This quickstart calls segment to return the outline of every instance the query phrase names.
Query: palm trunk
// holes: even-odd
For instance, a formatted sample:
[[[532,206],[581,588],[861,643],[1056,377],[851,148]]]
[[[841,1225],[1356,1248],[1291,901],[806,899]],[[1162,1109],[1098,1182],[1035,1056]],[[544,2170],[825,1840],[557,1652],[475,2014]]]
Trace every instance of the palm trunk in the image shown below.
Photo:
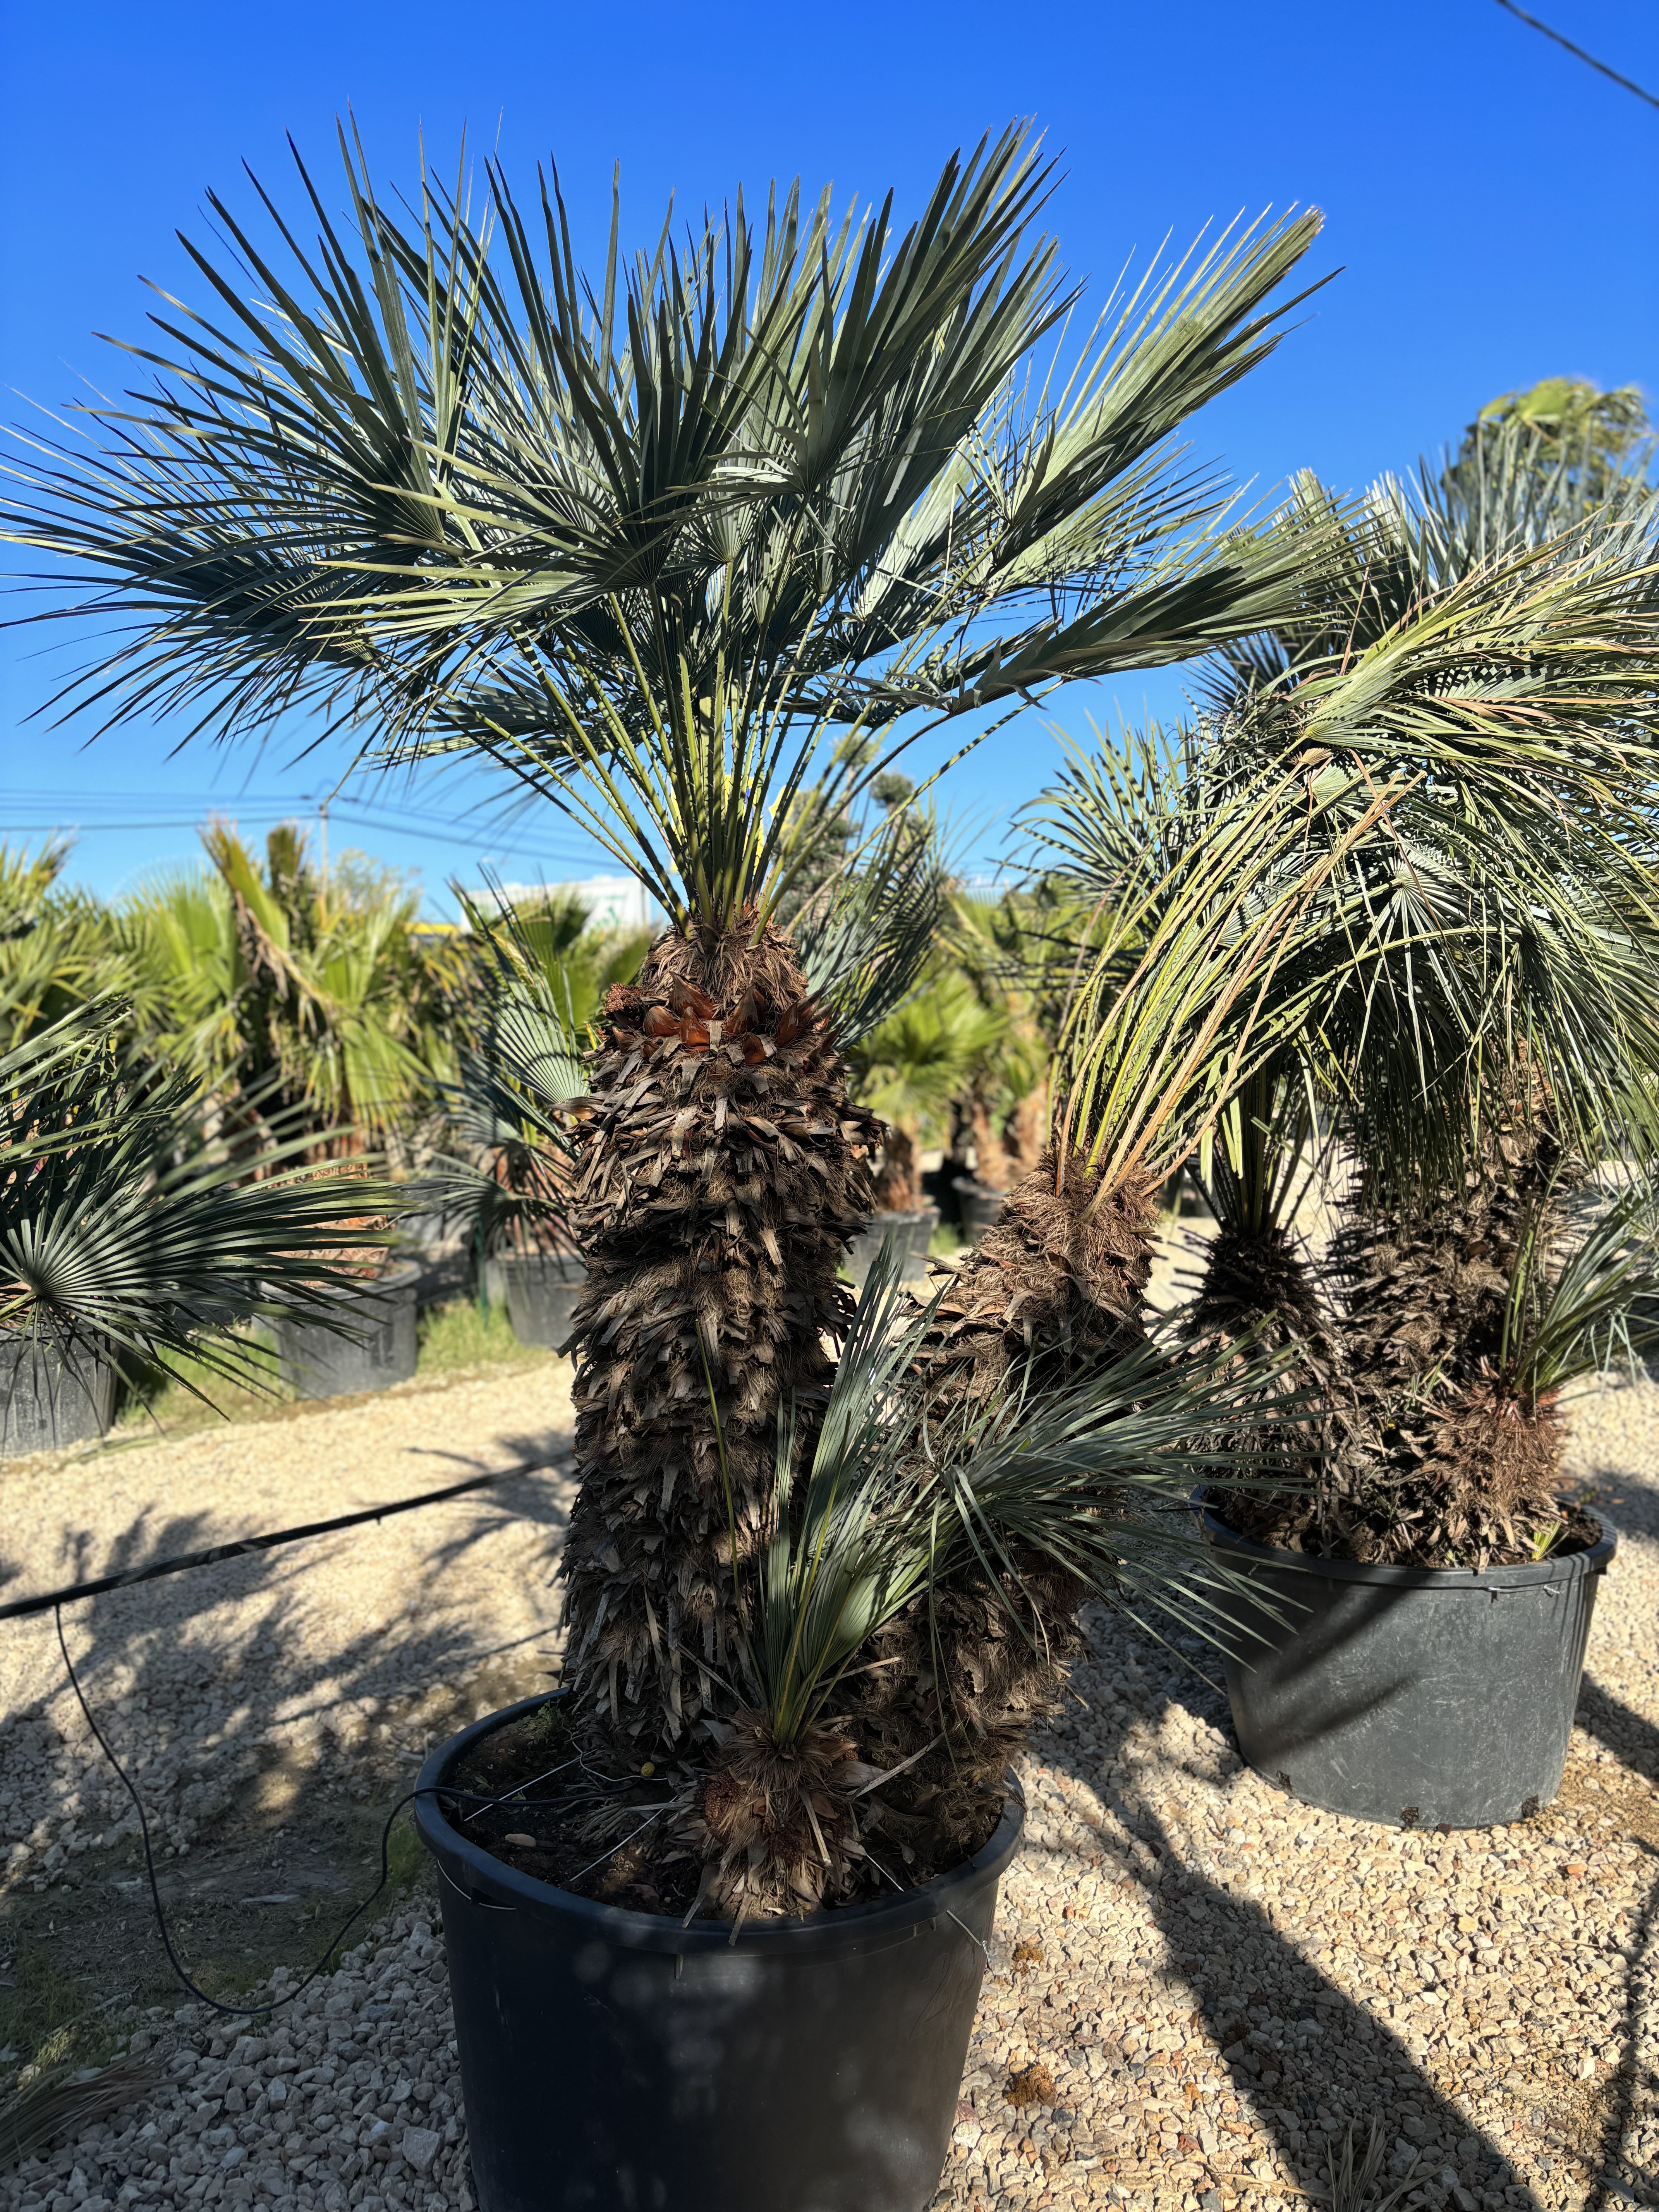
[[[1051,1149],[1010,1192],[1000,1216],[969,1255],[939,1309],[932,1380],[943,1394],[988,1397],[1028,1355],[1034,1360],[1034,1380],[1060,1382],[1142,1342],[1139,1304],[1151,1270],[1156,1218],[1155,1187],[1136,1183],[1103,1191],[1099,1175],[1076,1152],[1062,1166]]]
[[[1085,1592],[1045,1560],[1020,1559],[1022,1583],[997,1597],[975,1570],[913,1606],[872,1639],[872,1664],[848,1684],[852,1723],[866,1759],[886,1768],[916,1757],[915,1805],[936,1834],[957,1850],[976,1848],[1000,1801],[1006,1764],[1060,1697],[1069,1661],[1082,1646],[1078,1612]],[[939,1308],[928,1382],[938,1401],[988,1398],[1030,1359],[1033,1389],[1060,1385],[1145,1340],[1139,1308],[1152,1263],[1156,1192],[1137,1185],[1103,1191],[1098,1175],[1074,1153],[1061,1171],[1052,1150],[1010,1193],[1002,1214],[968,1256]]]
[[[774,1482],[779,1407],[796,1404],[803,1452],[833,1371],[824,1342],[841,1330],[848,1305],[836,1274],[845,1247],[872,1208],[869,1161],[880,1127],[849,1101],[843,1064],[828,1025],[808,1002],[803,975],[786,938],[771,926],[663,938],[650,951],[635,987],[612,989],[584,1132],[574,1200],[590,1286],[577,1316],[577,1497],[566,1554],[567,1681],[629,1757],[675,1745],[715,1707],[726,1714],[743,1701],[734,1570],[753,1556]]]
[[[1517,1549],[1517,1522],[1553,1517],[1564,1437],[1554,1410],[1506,1399],[1501,1371],[1504,1304],[1525,1237],[1535,1236],[1547,1251],[1566,1224],[1554,1188],[1563,1151],[1542,1110],[1490,1138],[1458,1183],[1437,1189],[1413,1206],[1380,1204],[1362,1188],[1332,1254],[1343,1294],[1342,1350],[1356,1393],[1365,1449],[1348,1472],[1354,1550],[1359,1558],[1443,1565],[1446,1558]]]
[[[912,1212],[922,1206],[923,1196],[916,1148],[911,1133],[898,1123],[883,1124],[883,1160],[874,1184],[873,1205],[880,1212]]]

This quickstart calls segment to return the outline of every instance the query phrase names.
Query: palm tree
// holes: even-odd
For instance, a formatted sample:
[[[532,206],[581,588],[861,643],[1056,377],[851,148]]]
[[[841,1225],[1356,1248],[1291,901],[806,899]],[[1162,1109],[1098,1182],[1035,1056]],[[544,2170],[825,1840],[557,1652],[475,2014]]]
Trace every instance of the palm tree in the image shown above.
[[[350,1151],[384,1139],[433,1100],[448,1066],[450,1017],[465,975],[454,939],[418,928],[418,894],[354,854],[340,855],[326,878],[310,864],[305,837],[290,823],[270,831],[263,866],[230,826],[216,822],[202,833],[213,875],[184,875],[149,886],[129,901],[117,919],[136,969],[160,1002],[154,1047],[165,1059],[187,1066],[237,1114],[258,1098],[261,1115],[302,1116],[319,1138]]]
[[[37,850],[0,845],[0,1002],[7,1024],[0,1038],[11,1049],[111,993],[142,991],[142,983],[100,904],[88,894],[64,888],[60,880],[70,857],[69,845],[53,841]]]
[[[252,1319],[339,1326],[338,1292],[355,1285],[361,1261],[383,1245],[390,1190],[367,1177],[319,1176],[302,1164],[306,1136],[248,1147],[201,1141],[198,1090],[189,1073],[132,1073],[122,1044],[127,1009],[118,1000],[83,1008],[0,1056],[0,1335],[53,1374],[81,1371],[85,1353],[108,1361],[137,1387],[159,1373],[201,1395],[200,1374],[259,1387],[268,1377],[240,1324]]]
[[[168,305],[157,316],[156,389],[98,417],[100,447],[37,446],[5,526],[88,582],[74,617],[124,622],[122,637],[58,696],[60,711],[180,713],[222,736],[258,732],[294,708],[374,729],[384,759],[467,750],[572,817],[645,884],[670,919],[635,983],[610,990],[578,1128],[574,1212],[591,1273],[576,1387],[580,1487],[566,1553],[570,1680],[586,1726],[630,1759],[697,1755],[730,1774],[754,1733],[724,1734],[744,1663],[743,1580],[780,1528],[779,1419],[799,1467],[816,1463],[846,1308],[836,1263],[870,1207],[875,1122],[850,1099],[844,1053],[907,988],[896,949],[915,934],[871,891],[848,927],[787,932],[779,916],[808,859],[797,804],[830,747],[873,738],[847,798],[854,805],[919,738],[960,720],[966,745],[1067,679],[1182,659],[1273,622],[1293,605],[1308,544],[1237,529],[1168,442],[1180,422],[1272,349],[1285,309],[1267,304],[1316,234],[1311,216],[1222,239],[1113,300],[1067,378],[1028,376],[1073,304],[1048,240],[1030,235],[1054,174],[1015,130],[947,164],[920,218],[900,234],[889,201],[863,219],[775,193],[757,237],[742,206],[626,264],[615,221],[603,275],[580,278],[556,183],[529,219],[492,169],[484,219],[425,179],[412,224],[390,212],[346,148],[356,237],[340,234],[306,179],[317,248],[283,229],[281,262],[215,202],[241,265],[229,272],[191,248],[227,329]]]
[[[1329,915],[1332,995],[1279,1069],[1265,1073],[1219,1129],[1208,1187],[1218,1224],[1192,1322],[1198,1334],[1251,1328],[1295,1336],[1328,1417],[1325,1473],[1313,1499],[1277,1509],[1237,1500],[1251,1534],[1420,1563],[1527,1549],[1533,1531],[1495,1468],[1523,1434],[1533,1440],[1527,1511],[1555,1527],[1560,1431],[1510,1379],[1515,1301],[1568,1228],[1565,1201],[1609,1141],[1638,1140],[1656,1060],[1652,779],[1652,502],[1638,481],[1591,502],[1524,428],[1512,428],[1411,489],[1386,481],[1346,520],[1347,556],[1327,566],[1297,624],[1234,655],[1209,695],[1220,720],[1193,748],[1194,773],[1222,778],[1266,753],[1307,760],[1315,789],[1349,759],[1411,781],[1371,837],[1352,848],[1334,882]],[[1290,1224],[1290,1200],[1303,1170],[1341,1160],[1348,1216],[1322,1285]],[[1328,524],[1337,502],[1309,483],[1297,501]],[[1322,1116],[1340,1146],[1312,1139]]]
[[[859,1042],[851,1054],[855,1096],[883,1122],[883,1158],[873,1194],[878,1212],[902,1212],[923,1206],[919,1147],[938,1135],[948,1141],[951,1132],[951,1109],[970,1087],[986,1058],[1006,1033],[1006,1020],[979,1000],[947,953],[931,961],[917,979],[917,990],[908,1001]]]

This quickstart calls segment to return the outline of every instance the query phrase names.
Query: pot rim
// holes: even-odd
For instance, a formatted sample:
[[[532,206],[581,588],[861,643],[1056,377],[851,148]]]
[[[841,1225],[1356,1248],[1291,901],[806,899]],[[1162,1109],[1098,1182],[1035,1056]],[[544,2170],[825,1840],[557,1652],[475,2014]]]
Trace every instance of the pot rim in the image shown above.
[[[885,1947],[951,1913],[951,1898],[981,1877],[999,1877],[1019,1845],[1026,1807],[1014,1776],[1001,1818],[987,1843],[971,1857],[922,1885],[859,1905],[816,1912],[799,1920],[750,1922],[733,1936],[726,1923],[699,1921],[684,1927],[677,1917],[635,1911],[583,1899],[512,1868],[457,1832],[434,1801],[446,1775],[472,1745],[497,1728],[565,1694],[557,1691],[526,1698],[479,1719],[434,1750],[421,1770],[412,1807],[417,1831],[447,1877],[459,1889],[447,1860],[458,1863],[483,1897],[464,1889],[471,1901],[497,1909],[522,1905],[577,1922],[585,1934],[617,1948],[659,1953],[799,1959],[836,1957],[856,1949]]]
[[[1618,1534],[1601,1516],[1582,1507],[1601,1533],[1595,1545],[1533,1563],[1481,1570],[1446,1567],[1421,1567],[1354,1561],[1300,1553],[1256,1542],[1231,1528],[1206,1504],[1206,1492],[1195,1491],[1190,1502],[1206,1542],[1218,1553],[1229,1553],[1319,1579],[1395,1588],[1444,1591],[1490,1590],[1563,1584],[1589,1575],[1604,1573],[1617,1550]]]
[[[880,1224],[915,1224],[930,1215],[939,1218],[940,1211],[937,1205],[929,1202],[918,1208],[890,1210],[873,1212],[863,1217],[864,1226],[859,1234],[868,1234]]]
[[[509,1251],[486,1255],[488,1263],[505,1268],[540,1268],[554,1262],[566,1279],[571,1279],[571,1270],[578,1271],[585,1278],[586,1274],[586,1262],[579,1253],[549,1252],[531,1254]]]

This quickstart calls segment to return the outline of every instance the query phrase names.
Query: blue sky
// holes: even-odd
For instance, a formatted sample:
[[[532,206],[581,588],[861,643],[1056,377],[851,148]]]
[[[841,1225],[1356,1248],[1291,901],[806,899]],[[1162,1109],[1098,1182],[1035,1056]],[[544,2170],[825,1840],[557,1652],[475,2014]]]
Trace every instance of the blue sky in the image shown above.
[[[716,11],[641,0],[627,9],[506,1],[466,11],[418,1],[113,6],[93,0],[72,9],[12,9],[3,27],[3,384],[51,407],[120,375],[94,331],[139,337],[148,301],[138,276],[199,299],[173,231],[202,234],[207,187],[246,207],[245,161],[292,203],[284,133],[330,178],[334,115],[352,106],[380,179],[409,179],[421,133],[436,163],[495,144],[515,177],[554,155],[578,222],[598,243],[619,159],[628,228],[653,239],[669,191],[686,213],[781,174],[867,196],[893,186],[908,214],[951,149],[1015,115],[1035,117],[1067,172],[1050,216],[1066,263],[1099,299],[1125,260],[1243,211],[1316,203],[1328,219],[1311,266],[1342,270],[1269,365],[1195,421],[1191,443],[1265,496],[1297,466],[1352,487],[1453,435],[1486,398],[1550,374],[1659,384],[1659,114],[1485,0],[1173,0],[1167,5],[855,5],[807,10],[734,0]],[[24,720],[50,687],[36,633],[0,636],[0,838],[81,824],[74,872],[104,892],[196,850],[191,824],[213,806],[252,830],[313,807],[345,764],[339,755],[298,759],[303,732],[256,755],[177,745],[178,729],[136,727],[93,743]],[[566,823],[541,812],[507,826],[466,818],[476,789],[433,774],[411,785],[348,787],[330,834],[420,872],[437,908],[450,874],[577,875],[602,862]],[[1054,735],[1027,721],[953,770],[947,800],[981,856],[1060,759]],[[1659,11],[1647,0],[1536,0],[1531,10],[1650,88],[1659,89]],[[1180,685],[1168,675],[1066,694],[1065,726],[1173,707]]]

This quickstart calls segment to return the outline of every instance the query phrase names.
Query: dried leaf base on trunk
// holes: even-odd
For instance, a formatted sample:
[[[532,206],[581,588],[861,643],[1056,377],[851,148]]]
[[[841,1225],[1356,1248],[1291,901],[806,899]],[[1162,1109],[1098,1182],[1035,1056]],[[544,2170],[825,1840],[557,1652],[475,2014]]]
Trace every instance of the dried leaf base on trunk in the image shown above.
[[[872,1209],[869,1162],[879,1126],[849,1102],[842,1060],[786,939],[772,927],[659,940],[634,986],[608,994],[605,1038],[582,1126],[575,1215],[589,1269],[588,1293],[576,1316],[578,1496],[567,1552],[568,1682],[616,1747],[635,1759],[684,1747],[700,1718],[743,1704],[732,1564],[752,1560],[773,1484],[779,1406],[798,1406],[805,1454],[833,1372],[829,1349],[851,1308],[836,1272],[848,1243]]]

